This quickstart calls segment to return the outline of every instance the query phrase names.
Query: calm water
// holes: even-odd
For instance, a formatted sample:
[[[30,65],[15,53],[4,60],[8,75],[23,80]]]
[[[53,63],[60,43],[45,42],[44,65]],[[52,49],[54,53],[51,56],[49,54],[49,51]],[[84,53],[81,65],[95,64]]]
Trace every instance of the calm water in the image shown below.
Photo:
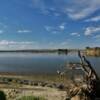
[[[58,69],[62,69],[62,65],[63,67],[66,63],[71,61],[72,62],[79,62],[79,59],[76,53],[70,53],[67,55],[61,54],[63,55],[53,54],[44,53],[40,54],[42,53],[37,54],[33,53],[0,53],[0,72],[10,72],[25,73],[32,73],[30,74],[42,73],[55,74]],[[95,69],[100,76],[100,57],[88,57],[88,60],[91,61],[92,64]]]

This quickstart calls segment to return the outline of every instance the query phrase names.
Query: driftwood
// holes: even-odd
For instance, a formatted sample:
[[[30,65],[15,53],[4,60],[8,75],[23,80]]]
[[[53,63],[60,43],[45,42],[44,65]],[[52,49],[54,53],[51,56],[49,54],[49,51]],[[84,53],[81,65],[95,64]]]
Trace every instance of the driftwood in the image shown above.
[[[85,74],[85,80],[84,78],[85,82],[85,83],[80,86],[76,86],[76,87],[70,90],[70,94],[71,100],[96,100],[94,99],[99,97],[100,99],[100,82],[99,78],[97,74],[93,68],[91,64],[86,58],[83,54],[82,56],[79,50],[78,55],[80,58],[80,64]]]
[[[93,68],[91,64],[86,58],[83,54],[82,56],[79,50],[78,53],[79,58],[80,57],[82,67],[88,78],[90,79],[94,78],[93,79],[99,80],[99,78],[97,74]]]

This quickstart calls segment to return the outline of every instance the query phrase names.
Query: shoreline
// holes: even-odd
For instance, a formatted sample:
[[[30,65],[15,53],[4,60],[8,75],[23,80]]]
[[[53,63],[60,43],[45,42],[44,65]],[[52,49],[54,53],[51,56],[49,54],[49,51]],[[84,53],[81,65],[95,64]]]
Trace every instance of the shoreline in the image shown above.
[[[5,73],[7,74],[3,73],[1,74],[0,75],[0,85],[4,85],[4,84],[9,87],[10,85],[10,89],[12,86],[13,88],[17,86],[15,85],[21,86],[25,85],[34,86],[38,86],[47,87],[54,88],[58,89],[63,90],[67,87],[74,85],[72,80],[66,77],[61,77],[58,75],[37,75],[39,74],[31,75],[18,75],[14,73],[9,74],[11,73]]]
[[[12,72],[14,73],[10,72],[12,73],[8,72],[0,72],[0,78],[9,78],[14,79],[27,80],[35,81],[44,82],[42,81],[47,82],[54,83],[52,82],[57,83],[64,83],[67,81],[65,80],[69,80],[67,76],[66,78],[65,76],[61,78],[58,74],[22,74],[16,73]],[[65,82],[64,82],[64,81],[65,81]]]
[[[65,84],[64,84],[62,79],[60,79],[58,75],[39,75],[35,74],[31,75],[20,75],[16,73],[13,73],[4,72],[0,73],[0,90],[5,92],[4,93],[6,94],[7,100],[18,100],[15,98],[19,98],[23,96],[38,96],[46,98],[46,100],[62,100],[67,97],[66,96]]]

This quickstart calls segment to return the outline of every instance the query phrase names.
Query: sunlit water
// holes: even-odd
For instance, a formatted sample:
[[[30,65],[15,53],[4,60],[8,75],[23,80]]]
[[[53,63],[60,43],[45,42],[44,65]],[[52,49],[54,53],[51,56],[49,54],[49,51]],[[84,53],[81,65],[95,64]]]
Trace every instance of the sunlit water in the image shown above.
[[[50,74],[54,74],[58,71],[56,70],[60,70],[64,67],[62,66],[65,66],[67,62],[79,62],[80,59],[79,58],[77,55],[77,53],[69,53],[68,55],[62,54],[61,55],[54,53],[50,54],[52,53],[36,53],[38,54],[34,53],[0,53],[0,72],[14,72],[18,73],[35,74],[43,74],[41,73]],[[100,75],[100,57],[87,57],[87,58],[91,63],[99,75]]]

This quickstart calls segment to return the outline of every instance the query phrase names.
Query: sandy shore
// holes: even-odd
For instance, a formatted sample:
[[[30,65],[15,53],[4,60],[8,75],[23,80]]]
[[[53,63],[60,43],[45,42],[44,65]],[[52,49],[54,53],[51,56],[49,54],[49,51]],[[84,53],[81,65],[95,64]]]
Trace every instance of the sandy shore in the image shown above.
[[[17,99],[22,97],[23,96],[38,96],[36,97],[40,96],[38,97],[43,97],[47,100],[65,100],[66,96],[66,91],[60,91],[56,89],[52,88],[45,87],[41,87],[37,86],[35,87],[31,86],[33,87],[25,86],[25,88],[11,89],[12,88],[7,89],[3,88],[2,90],[6,93],[7,97],[8,100],[17,100]]]
[[[57,75],[19,75],[11,73],[12,74],[8,73],[1,73],[0,76],[0,88],[3,92],[4,91],[7,96],[7,100],[16,100],[21,97],[24,96],[41,96],[45,98],[47,99],[45,100],[65,100],[67,93],[66,91],[64,81],[65,83],[67,82],[66,86],[67,85],[71,85],[69,80],[68,82],[68,80],[65,82],[66,79],[62,79]]]

